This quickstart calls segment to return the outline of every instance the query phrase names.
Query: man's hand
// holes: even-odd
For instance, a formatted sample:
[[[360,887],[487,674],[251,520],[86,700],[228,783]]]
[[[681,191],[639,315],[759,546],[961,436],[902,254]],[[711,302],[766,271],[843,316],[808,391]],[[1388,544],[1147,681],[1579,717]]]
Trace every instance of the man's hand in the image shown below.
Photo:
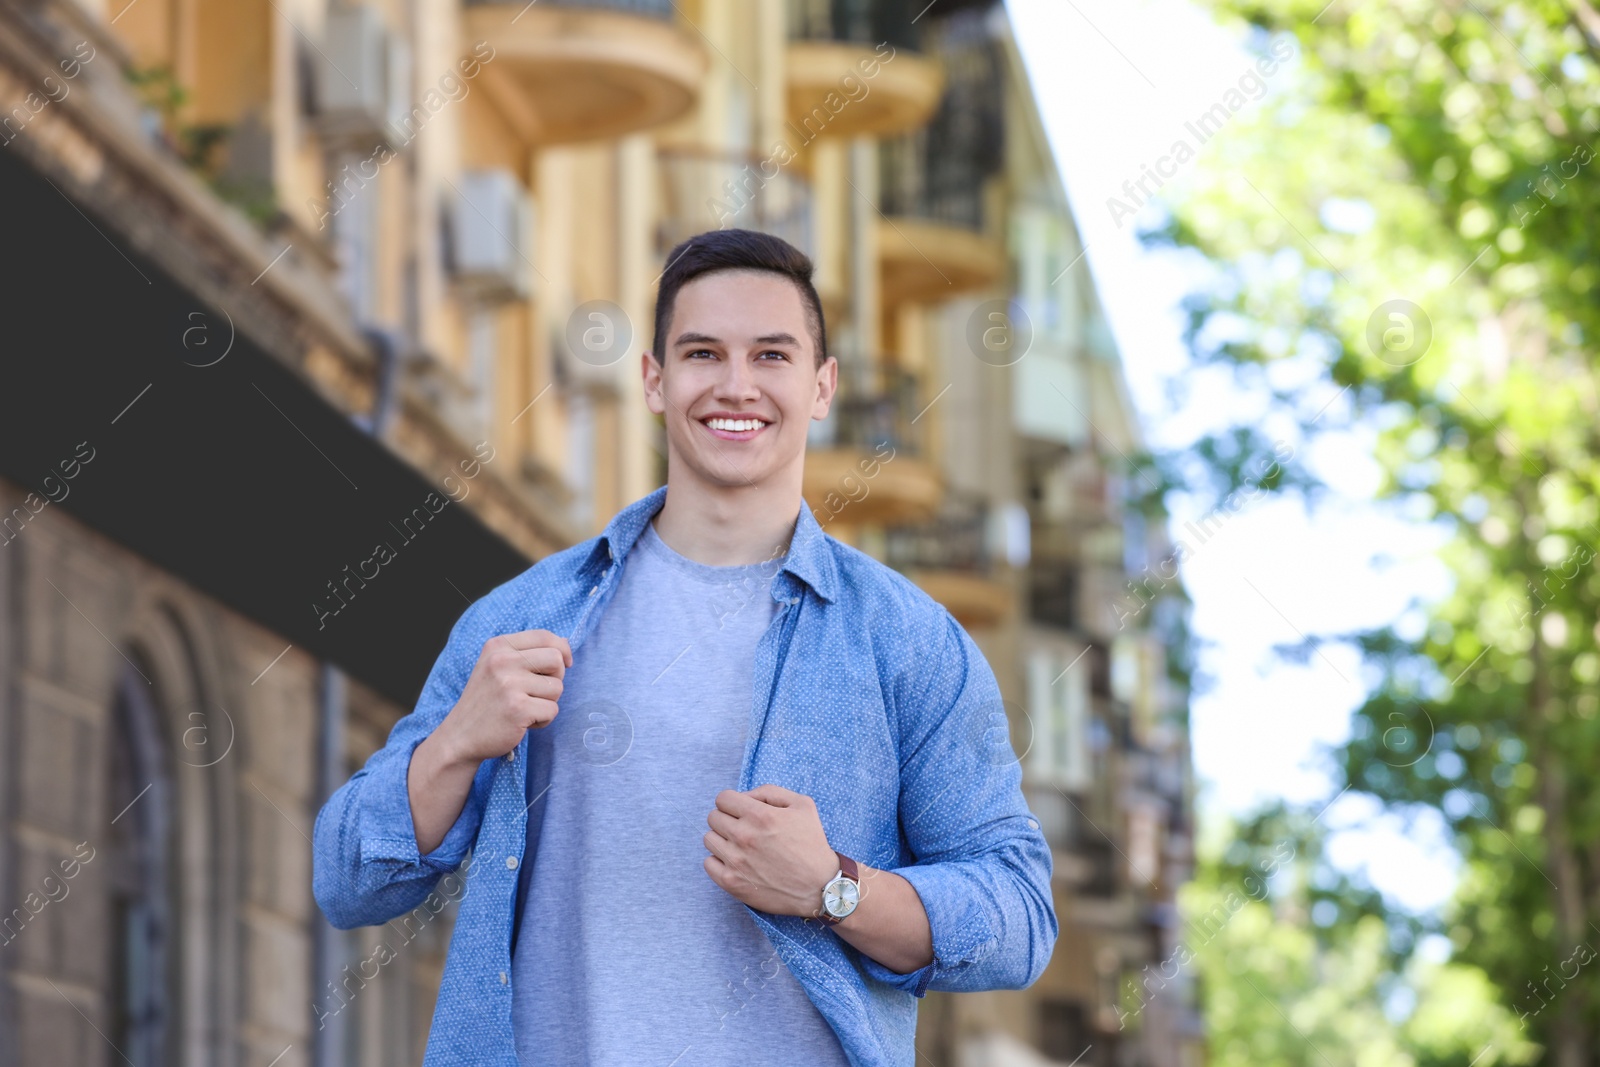
[[[745,793],[723,789],[706,821],[713,827],[703,838],[712,855],[704,861],[706,871],[718,886],[751,908],[775,915],[815,916],[821,909],[822,888],[839,870],[838,860],[828,842],[812,797],[767,783]],[[911,974],[934,961],[930,923],[921,899],[909,881],[894,872],[876,869],[858,860],[861,900],[850,916],[830,928],[839,937],[896,974]]]
[[[484,646],[458,701],[434,733],[450,762],[478,764],[483,760],[505,755],[517,746],[528,729],[546,727],[559,711],[557,702],[563,690],[565,669],[573,662],[568,640],[547,630],[530,630],[491,637]]]
[[[822,888],[840,869],[811,797],[768,783],[745,793],[725,789],[715,797],[716,808],[706,817],[711,829],[703,838],[711,855],[704,860],[705,870],[718,886],[750,907],[770,914],[812,916],[820,909]]]
[[[489,638],[456,704],[433,732],[414,749],[408,770],[407,785],[419,853],[425,855],[437,848],[463,809],[478,767],[484,760],[505,755],[516,748],[528,729],[546,727],[556,716],[566,668],[573,664],[569,641],[546,630],[529,630]]]

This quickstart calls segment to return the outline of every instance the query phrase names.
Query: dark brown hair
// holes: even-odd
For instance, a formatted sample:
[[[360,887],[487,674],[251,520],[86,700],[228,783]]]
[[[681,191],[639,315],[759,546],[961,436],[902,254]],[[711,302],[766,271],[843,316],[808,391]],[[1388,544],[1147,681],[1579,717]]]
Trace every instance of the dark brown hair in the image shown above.
[[[816,366],[820,367],[827,358],[825,324],[821,302],[812,280],[814,265],[806,255],[785,240],[769,234],[745,229],[730,228],[709,231],[687,239],[675,247],[669,255],[659,286],[655,308],[653,351],[658,362],[664,367],[666,362],[666,336],[678,291],[691,280],[712,272],[730,270],[764,271],[785,277],[797,287],[801,296],[814,346]]]

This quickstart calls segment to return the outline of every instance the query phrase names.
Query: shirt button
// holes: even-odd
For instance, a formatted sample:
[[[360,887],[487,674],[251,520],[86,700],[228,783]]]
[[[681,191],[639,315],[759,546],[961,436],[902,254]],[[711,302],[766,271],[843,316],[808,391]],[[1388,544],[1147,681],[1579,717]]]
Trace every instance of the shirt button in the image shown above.
[[[595,594],[598,588],[598,585],[591,588],[589,595],[592,596]]]
[[[1038,829],[1038,824],[1036,820],[1031,818],[1027,821],[1031,829]]]
[[[502,985],[508,984],[508,977],[506,972],[499,972],[499,980]]]
[[[504,758],[506,762],[510,763],[515,762],[516,752],[514,748],[513,750],[507,753]]]
[[[507,856],[505,862],[507,868],[514,870],[518,864],[518,859],[514,856]]]

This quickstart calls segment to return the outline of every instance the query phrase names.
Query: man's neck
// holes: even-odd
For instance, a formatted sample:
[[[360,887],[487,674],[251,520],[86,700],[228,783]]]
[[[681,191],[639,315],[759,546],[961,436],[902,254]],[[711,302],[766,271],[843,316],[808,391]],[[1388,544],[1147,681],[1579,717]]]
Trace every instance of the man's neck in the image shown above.
[[[797,486],[779,485],[731,489],[705,486],[689,479],[673,480],[669,471],[667,499],[654,518],[656,533],[667,546],[686,558],[709,565],[726,566],[760,563],[781,558],[786,554],[803,502]]]

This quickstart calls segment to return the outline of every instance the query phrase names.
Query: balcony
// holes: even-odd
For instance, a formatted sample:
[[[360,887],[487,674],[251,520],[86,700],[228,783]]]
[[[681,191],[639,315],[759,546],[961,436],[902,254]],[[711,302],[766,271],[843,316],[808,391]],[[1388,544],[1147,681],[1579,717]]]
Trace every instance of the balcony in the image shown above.
[[[1038,623],[1070,631],[1081,630],[1083,613],[1080,541],[1075,528],[1063,522],[1040,521],[1036,518],[1030,529],[1031,556],[1027,578],[1029,616]]]
[[[900,0],[789,0],[789,43],[786,55],[787,109],[792,127],[804,144],[817,137],[890,136],[922,126],[937,107],[944,78],[939,63],[918,52],[920,37],[911,5]]]
[[[1014,600],[1011,584],[1004,579],[990,546],[994,517],[982,497],[952,497],[942,513],[929,522],[890,528],[887,532],[886,562],[902,571],[967,627],[995,625],[1008,616]]]
[[[915,424],[922,407],[918,380],[914,376],[884,370],[888,384],[879,391],[852,391],[847,368],[841,367],[840,387],[825,421],[811,423],[802,492],[821,522],[901,524],[927,521],[936,514],[944,491],[937,469],[925,457],[922,428]]]
[[[931,219],[904,216],[879,219],[877,225],[882,300],[887,308],[903,303],[932,303],[991,287],[1004,278],[1005,258],[1001,245],[977,233]]]
[[[697,149],[671,148],[658,152],[661,215],[657,232],[657,252],[663,258],[681,241],[708,230],[735,227],[761,231],[781,237],[809,256],[814,255],[811,188],[804,179],[757,156]]]
[[[1030,564],[1028,578],[1029,616],[1037,622],[1068,631],[1081,630],[1082,612],[1080,603],[1081,585],[1079,567],[1068,561],[1036,557]]]
[[[1051,848],[1054,868],[1053,880],[1068,887],[1076,898],[1075,909],[1087,898],[1107,899],[1118,894],[1118,845],[1102,833],[1100,828],[1108,823],[1085,812],[1079,801],[1069,801],[1061,791],[1028,784],[1025,778],[1024,791],[1030,810],[1037,814],[1046,839]]]
[[[608,139],[660,125],[686,113],[694,104],[708,64],[701,42],[675,25],[673,0],[548,0],[532,5],[519,0],[466,0],[462,31],[467,41],[492,41],[496,57],[482,68],[485,87],[526,144],[549,145]]]
[[[981,11],[966,9],[931,23],[926,38],[947,70],[947,83],[937,110],[926,127],[879,144],[880,203],[885,219],[878,223],[884,305],[902,302],[932,302],[995,285],[1005,277],[1006,259],[1002,244],[988,235],[994,231],[986,209],[987,185],[1004,164],[1004,66],[996,45],[990,38]]]

